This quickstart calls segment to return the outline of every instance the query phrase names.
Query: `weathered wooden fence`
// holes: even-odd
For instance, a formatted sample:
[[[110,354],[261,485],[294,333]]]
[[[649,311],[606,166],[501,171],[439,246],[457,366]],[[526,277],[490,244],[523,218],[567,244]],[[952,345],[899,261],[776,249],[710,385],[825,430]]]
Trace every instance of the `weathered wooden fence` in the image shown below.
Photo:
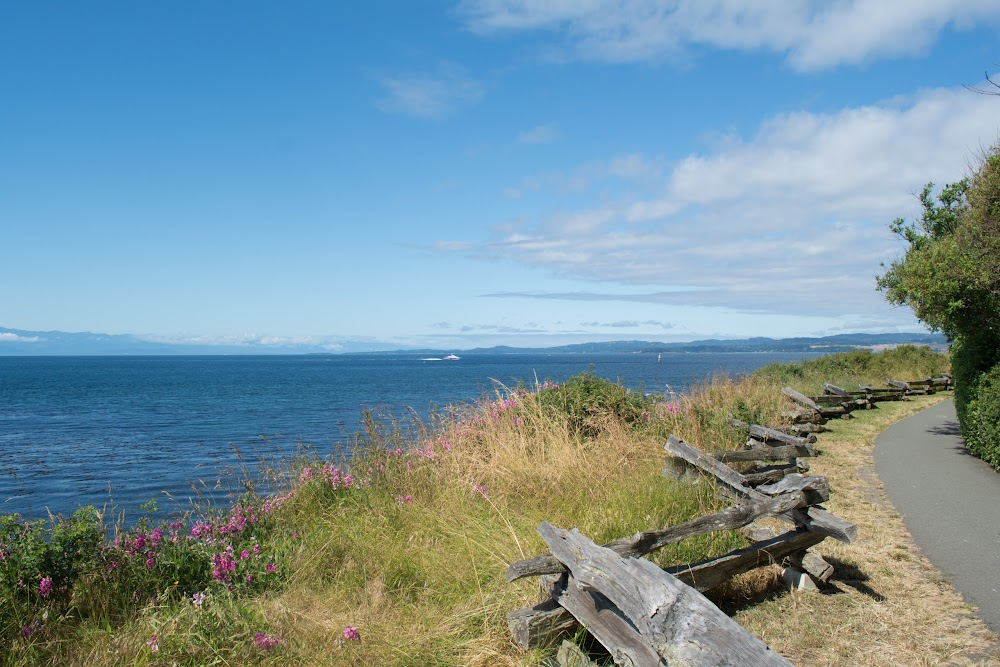
[[[506,573],[508,581],[539,576],[546,600],[510,613],[507,620],[515,642],[524,648],[555,646],[582,626],[607,649],[618,665],[699,665],[765,666],[791,664],[725,615],[701,594],[744,572],[774,564],[783,564],[782,578],[790,587],[803,589],[827,582],[834,573],[831,565],[809,549],[828,537],[845,542],[855,541],[857,526],[827,511],[821,504],[830,497],[826,477],[805,475],[809,468],[807,459],[818,454],[816,434],[829,417],[849,418],[851,410],[872,408],[879,401],[904,399],[906,395],[950,387],[950,376],[897,385],[890,379],[888,389],[862,388],[854,393],[826,383],[823,396],[808,397],[786,386],[782,391],[796,406],[793,425],[780,428],[761,426],[730,419],[731,426],[747,433],[745,450],[706,453],[670,435],[664,448],[668,454],[664,474],[682,480],[710,479],[724,496],[735,501],[731,507],[675,526],[645,531],[598,546],[576,530],[568,531],[543,523],[538,530],[551,552],[511,564]],[[717,558],[662,569],[642,556],[684,539],[716,531],[740,529],[752,544]],[[559,665],[591,665],[587,656],[565,641],[556,656]],[[752,524],[763,517],[775,517],[790,525],[782,534]],[[740,473],[729,465],[735,463],[746,469]]]

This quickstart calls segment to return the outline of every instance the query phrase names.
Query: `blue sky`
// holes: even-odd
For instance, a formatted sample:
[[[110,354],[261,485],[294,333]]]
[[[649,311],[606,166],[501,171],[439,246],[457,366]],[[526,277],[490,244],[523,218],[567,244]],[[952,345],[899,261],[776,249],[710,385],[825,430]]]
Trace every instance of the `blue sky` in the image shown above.
[[[921,330],[909,310],[890,307],[874,289],[874,274],[903,250],[887,229],[893,217],[917,214],[920,187],[959,180],[1000,136],[1000,99],[967,91],[1000,67],[1000,4],[992,0],[773,2],[722,0],[635,2],[492,0],[449,2],[38,2],[0,1],[0,327],[135,334],[162,341],[260,345],[299,342],[340,350],[362,345],[461,347],[498,344],[536,345],[611,339],[671,340]]]

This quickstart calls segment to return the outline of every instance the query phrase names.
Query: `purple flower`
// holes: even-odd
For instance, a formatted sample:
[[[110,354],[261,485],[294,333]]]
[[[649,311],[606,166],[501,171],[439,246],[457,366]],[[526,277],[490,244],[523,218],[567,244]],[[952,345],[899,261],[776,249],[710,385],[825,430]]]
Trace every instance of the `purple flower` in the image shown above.
[[[267,565],[266,563],[265,569],[267,573],[274,573],[277,569],[276,565],[272,563],[268,563]]]
[[[357,628],[353,626],[346,626],[343,632],[344,638],[349,641],[356,641],[360,640],[360,634]]]
[[[154,635],[146,643],[149,648],[151,652],[156,652],[159,650],[158,643],[158,637]]]
[[[39,585],[39,593],[43,599],[48,597],[52,590],[53,585],[53,581],[51,577],[45,577],[40,580]]]
[[[270,651],[277,646],[283,646],[287,643],[280,637],[273,637],[261,632],[255,634],[254,643],[260,650]]]

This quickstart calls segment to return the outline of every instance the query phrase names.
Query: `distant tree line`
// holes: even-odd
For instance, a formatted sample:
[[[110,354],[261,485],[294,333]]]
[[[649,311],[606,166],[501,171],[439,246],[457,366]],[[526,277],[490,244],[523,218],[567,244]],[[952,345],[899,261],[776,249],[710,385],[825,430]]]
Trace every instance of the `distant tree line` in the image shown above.
[[[943,332],[952,342],[950,353],[955,383],[955,401],[962,433],[969,450],[1000,470],[1000,144],[987,150],[972,177],[945,186],[935,194],[934,183],[927,184],[919,196],[923,210],[920,219],[908,222],[898,217],[889,227],[909,244],[905,255],[891,264],[877,280],[877,287],[891,303],[910,306],[918,318],[935,330]]]

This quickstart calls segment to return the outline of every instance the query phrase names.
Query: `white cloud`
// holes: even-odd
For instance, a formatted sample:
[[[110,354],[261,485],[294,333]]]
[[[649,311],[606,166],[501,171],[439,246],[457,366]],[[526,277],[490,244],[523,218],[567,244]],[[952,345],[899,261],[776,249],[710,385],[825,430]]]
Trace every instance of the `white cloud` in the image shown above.
[[[537,144],[550,143],[558,138],[558,133],[555,127],[551,125],[540,125],[528,130],[522,131],[517,134],[517,142],[525,144]]]
[[[457,9],[471,30],[484,34],[511,31],[546,30],[563,36],[562,58],[614,62],[630,62],[684,58],[689,47],[704,46],[745,51],[767,51],[785,54],[790,65],[798,70],[815,70],[842,65],[864,63],[878,58],[914,55],[924,51],[944,28],[968,29],[979,22],[1000,23],[1000,5],[993,0],[911,0],[903,4],[881,0],[794,0],[763,2],[756,0],[462,0]]]
[[[592,205],[557,211],[518,226],[516,232],[496,228],[492,240],[455,250],[479,259],[508,261],[543,269],[559,277],[641,288],[629,294],[580,292],[544,294],[505,293],[492,296],[621,301],[722,307],[744,312],[868,317],[885,311],[886,305],[873,286],[880,262],[893,259],[902,248],[887,230],[892,218],[916,214],[920,205],[914,196],[928,180],[941,184],[962,178],[981,147],[993,143],[998,135],[997,99],[955,89],[926,91],[909,98],[828,114],[795,113],[772,117],[750,139],[730,142],[713,153],[685,157],[641,197],[632,193],[616,202],[596,194]]]
[[[435,74],[427,75],[401,76],[383,76],[378,80],[388,95],[377,102],[378,108],[386,112],[425,118],[443,118],[462,108],[476,103],[485,95],[485,88],[480,82],[468,76],[462,67],[451,64],[443,64]]]
[[[42,339],[38,337],[29,337],[23,336],[13,333],[8,333],[0,333],[0,343],[7,342],[38,342]]]

